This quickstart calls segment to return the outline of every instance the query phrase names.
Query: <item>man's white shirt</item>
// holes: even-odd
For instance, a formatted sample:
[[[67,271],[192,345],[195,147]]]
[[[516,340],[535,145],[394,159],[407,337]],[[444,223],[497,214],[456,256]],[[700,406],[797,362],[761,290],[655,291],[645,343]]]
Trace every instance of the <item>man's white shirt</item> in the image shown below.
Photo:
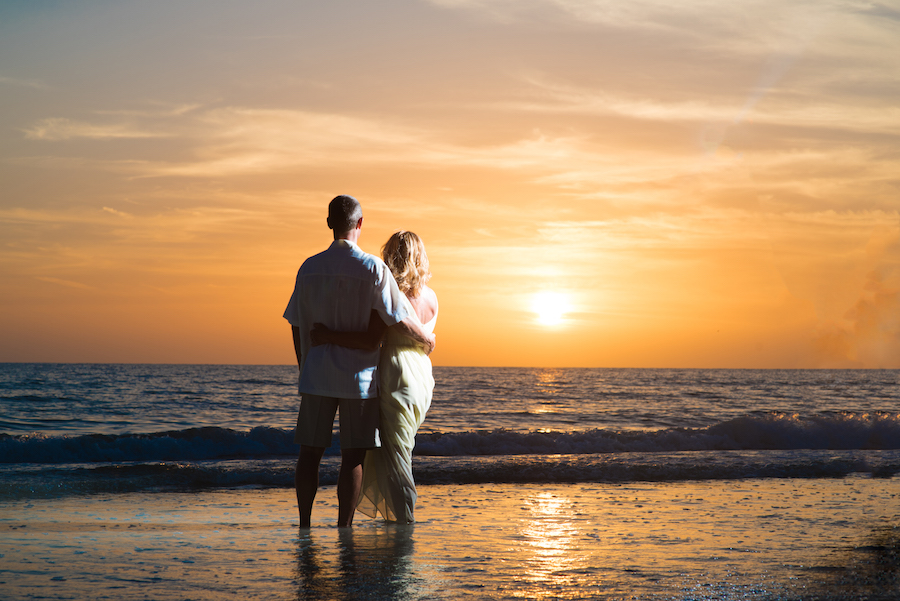
[[[327,250],[307,259],[298,271],[294,290],[283,317],[299,329],[301,341],[301,369],[298,392],[341,398],[370,398],[378,395],[376,374],[379,352],[347,348],[329,344],[312,347],[310,337],[313,324],[320,323],[333,330],[363,332],[367,330],[372,310],[376,310],[389,327],[410,316],[391,271],[382,260],[363,251],[351,241],[340,239],[334,241]]]

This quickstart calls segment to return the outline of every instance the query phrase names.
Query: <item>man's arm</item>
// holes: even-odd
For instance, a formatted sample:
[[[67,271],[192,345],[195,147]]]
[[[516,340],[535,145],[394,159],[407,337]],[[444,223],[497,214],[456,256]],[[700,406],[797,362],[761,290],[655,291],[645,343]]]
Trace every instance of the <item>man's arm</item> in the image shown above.
[[[436,346],[436,339],[434,334],[430,334],[423,330],[421,325],[415,316],[410,316],[391,327],[396,328],[406,336],[418,343],[424,348],[427,354],[431,354]]]
[[[333,344],[345,347],[370,351],[378,349],[386,332],[387,327],[377,311],[372,310],[369,325],[366,332],[355,332],[333,331],[321,324],[314,324],[314,328],[310,333],[313,347],[323,344]],[[390,327],[398,328],[401,333],[423,347],[429,355],[435,349],[435,336],[424,331],[419,322],[413,315]]]
[[[378,350],[387,329],[386,325],[378,313],[373,310],[370,316],[370,321],[366,332],[356,332],[334,331],[317,322],[310,333],[313,347],[323,344],[333,344],[345,347],[370,351]]]
[[[302,364],[301,349],[301,339],[299,329],[297,326],[292,326],[292,334],[294,346],[298,367],[299,370]]]

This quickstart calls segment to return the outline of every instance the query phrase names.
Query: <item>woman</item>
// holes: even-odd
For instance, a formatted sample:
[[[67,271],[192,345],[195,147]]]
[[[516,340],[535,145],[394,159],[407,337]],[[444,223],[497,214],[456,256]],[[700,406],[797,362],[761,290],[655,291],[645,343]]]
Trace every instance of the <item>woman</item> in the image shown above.
[[[393,328],[385,329],[380,318],[374,313],[368,333],[333,332],[317,325],[312,334],[314,344],[331,343],[354,347],[366,347],[383,340],[378,371],[381,417],[380,435],[382,446],[367,453],[364,464],[362,490],[357,510],[370,517],[376,517],[379,512],[387,521],[405,523],[414,522],[414,508],[417,496],[412,470],[412,455],[416,433],[430,406],[434,384],[430,359],[420,346]],[[391,236],[382,249],[382,258],[391,270],[408,306],[429,334],[433,332],[438,312],[437,296],[426,284],[431,277],[428,260],[422,240],[413,232],[401,231]]]

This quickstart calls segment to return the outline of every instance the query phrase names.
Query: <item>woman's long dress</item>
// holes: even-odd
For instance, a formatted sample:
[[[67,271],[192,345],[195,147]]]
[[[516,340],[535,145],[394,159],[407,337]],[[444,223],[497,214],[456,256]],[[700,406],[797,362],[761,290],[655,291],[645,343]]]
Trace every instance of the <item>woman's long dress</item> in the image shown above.
[[[381,419],[380,435],[382,448],[368,451],[364,464],[362,490],[357,510],[370,517],[376,517],[379,512],[387,521],[409,523],[414,521],[414,508],[417,497],[412,471],[412,455],[416,433],[431,403],[434,384],[431,362],[427,354],[410,340],[392,329],[388,329],[382,348],[379,366],[379,380]],[[433,332],[437,315],[422,327],[429,333]],[[409,304],[410,313],[416,314]]]

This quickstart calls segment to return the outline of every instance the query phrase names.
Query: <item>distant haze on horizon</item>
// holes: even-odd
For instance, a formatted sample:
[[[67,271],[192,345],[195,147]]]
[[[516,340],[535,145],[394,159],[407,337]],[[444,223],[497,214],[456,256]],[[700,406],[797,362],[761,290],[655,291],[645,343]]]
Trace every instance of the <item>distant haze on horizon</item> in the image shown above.
[[[435,365],[570,367],[900,368],[900,4],[861,1],[776,1],[404,0],[374,2],[70,1],[0,3],[0,280],[0,362],[292,363],[290,328],[282,317],[300,262],[330,244],[325,205],[338,193],[354,194],[365,207],[361,248],[374,254],[396,229],[413,230],[425,240],[440,301]]]

